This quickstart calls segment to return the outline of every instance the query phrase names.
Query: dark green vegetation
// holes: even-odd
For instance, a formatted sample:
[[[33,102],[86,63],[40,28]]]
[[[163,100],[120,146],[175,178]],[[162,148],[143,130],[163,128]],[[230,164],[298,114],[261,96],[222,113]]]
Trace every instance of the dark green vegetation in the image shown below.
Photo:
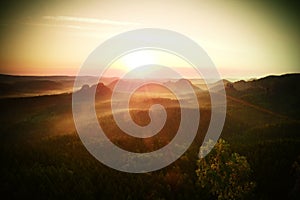
[[[198,168],[196,171],[199,181],[201,187],[210,194],[219,200],[226,199],[244,199],[252,197],[252,192],[255,187],[255,183],[251,179],[251,167],[247,161],[246,157],[240,155],[234,152],[230,149],[230,145],[223,139],[219,139],[215,145],[212,140],[206,142],[201,146],[199,154],[202,159],[199,159],[198,164]],[[214,147],[210,153],[204,158],[204,153],[208,151],[212,147]]]
[[[0,192],[2,197],[14,198],[65,199],[178,199],[214,199],[218,197],[207,188],[201,186],[196,172],[198,168],[198,155],[203,136],[209,123],[210,111],[209,107],[201,107],[201,117],[200,128],[196,139],[187,152],[173,164],[159,171],[143,174],[131,174],[119,172],[103,165],[91,156],[84,147],[76,133],[72,117],[71,98],[70,94],[7,99],[0,99],[0,106],[1,110],[0,119],[1,125],[0,130],[1,142],[0,151],[1,175]],[[243,197],[253,199],[297,199],[299,192],[299,158],[300,154],[299,115],[299,88],[295,76],[299,79],[299,75],[288,75],[283,77],[271,77],[244,84],[251,84],[246,87],[239,87],[235,84],[227,86],[228,100],[228,110],[225,125],[221,137],[230,144],[230,152],[243,156],[249,165],[250,171],[246,171],[247,181],[255,183],[255,187],[249,195]],[[121,147],[140,152],[152,142],[143,140],[135,141],[128,139],[124,142],[113,123],[110,115],[98,115],[101,124],[112,124],[106,127],[110,132],[111,140]],[[167,134],[166,139],[156,143],[150,149],[163,144],[172,137],[172,131],[177,128],[171,124],[178,123],[176,102],[166,99],[155,99],[169,105],[168,112],[172,117],[164,133]],[[147,113],[135,108],[132,115],[136,122],[141,124],[148,120]],[[99,98],[99,106],[107,105],[104,99]],[[199,98],[205,99],[204,94],[199,94]],[[215,155],[216,149],[209,157]],[[238,169],[238,163],[234,167]]]

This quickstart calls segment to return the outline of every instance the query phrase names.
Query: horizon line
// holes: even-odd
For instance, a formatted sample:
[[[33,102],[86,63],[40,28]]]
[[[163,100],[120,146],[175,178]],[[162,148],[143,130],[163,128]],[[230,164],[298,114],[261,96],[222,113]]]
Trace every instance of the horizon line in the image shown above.
[[[0,76],[5,76],[24,77],[74,77],[74,78],[78,76],[76,75],[58,74],[16,74],[0,73]],[[280,73],[266,74],[261,76],[253,77],[239,77],[241,78],[235,77],[224,77],[220,76],[222,80],[230,80],[228,79],[235,80],[249,80],[265,78],[271,76],[280,76],[292,74],[300,74],[300,72],[287,72],[285,73]],[[181,78],[188,79],[198,79],[200,80],[204,78],[194,77],[183,77]],[[98,78],[98,76],[92,75],[82,75],[79,77],[91,77]],[[116,78],[120,79],[120,77],[118,76],[105,76],[101,78]],[[163,77],[161,78],[155,78],[158,79],[168,79],[167,77]],[[182,79],[180,78],[168,78],[171,79]],[[141,78],[136,78],[139,79]]]

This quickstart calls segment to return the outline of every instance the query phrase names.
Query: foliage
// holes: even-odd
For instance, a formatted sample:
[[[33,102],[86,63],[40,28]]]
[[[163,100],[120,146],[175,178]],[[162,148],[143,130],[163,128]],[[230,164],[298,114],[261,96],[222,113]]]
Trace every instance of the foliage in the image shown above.
[[[131,174],[118,172],[103,165],[92,157],[84,147],[76,133],[72,117],[71,96],[67,95],[48,96],[31,98],[0,99],[1,112],[0,117],[0,161],[1,165],[0,170],[1,177],[0,186],[1,196],[5,199],[62,199],[184,199],[216,199],[216,195],[209,194],[208,183],[204,188],[199,186],[199,178],[196,173],[199,148],[203,138],[201,134],[206,132],[210,119],[210,111],[201,110],[201,118],[198,134],[188,151],[179,159],[170,166],[155,172],[144,174]],[[255,199],[287,199],[294,188],[298,188],[297,163],[292,166],[300,152],[300,138],[299,131],[300,123],[289,118],[280,118],[232,101],[228,101],[226,120],[222,134],[222,138],[229,142],[231,150],[228,154],[227,160],[238,160],[232,152],[236,152],[246,157],[253,171],[251,178],[256,184],[254,195]],[[123,136],[121,137],[113,126],[109,117],[102,118],[107,125],[108,135],[114,143],[127,150],[138,152],[142,151],[148,143],[143,140],[138,141],[128,140],[122,143]],[[172,138],[171,132],[176,129],[176,108],[168,111],[172,117],[162,134],[166,140]],[[164,140],[158,140],[150,150],[158,149],[165,145]],[[144,120],[139,116],[146,116],[138,110],[141,115],[137,115],[137,120]],[[106,112],[105,105],[110,105],[110,102],[102,104]],[[233,162],[232,166],[238,166],[237,162]],[[215,153],[215,149],[207,158]]]
[[[200,185],[203,188],[207,189],[211,194],[219,199],[243,199],[253,190],[255,186],[254,182],[250,181],[251,174],[251,170],[250,166],[245,157],[231,151],[229,144],[224,140],[220,139],[210,153],[206,157],[198,159],[198,168],[196,171]],[[214,143],[211,139],[204,146],[200,148],[200,156],[202,157],[203,152],[213,147]]]

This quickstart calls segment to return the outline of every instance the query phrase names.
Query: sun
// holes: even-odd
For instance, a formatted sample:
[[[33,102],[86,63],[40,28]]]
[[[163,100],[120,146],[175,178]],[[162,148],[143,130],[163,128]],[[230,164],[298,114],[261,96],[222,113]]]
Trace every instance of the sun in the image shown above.
[[[130,71],[134,70],[136,68],[146,65],[157,65],[164,66],[170,68],[180,74],[184,77],[194,77],[199,73],[194,70],[192,65],[180,57],[169,52],[158,50],[146,49],[148,50],[141,50],[132,52],[125,55],[119,58],[112,63],[106,71],[104,75],[107,76],[122,76]]]
[[[130,53],[120,58],[120,62],[121,66],[125,71],[129,71],[134,69],[135,68],[140,66],[152,64],[156,64],[158,63],[158,59],[157,55],[154,54],[153,51],[149,50],[140,50],[142,51],[138,51]]]

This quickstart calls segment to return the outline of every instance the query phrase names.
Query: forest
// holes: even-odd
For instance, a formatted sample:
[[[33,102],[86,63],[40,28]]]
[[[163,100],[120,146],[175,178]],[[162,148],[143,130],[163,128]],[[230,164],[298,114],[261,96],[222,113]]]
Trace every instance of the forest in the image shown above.
[[[226,86],[227,98],[227,108],[226,119],[220,139],[209,154],[204,158],[198,157],[211,143],[202,144],[210,119],[211,112],[205,101],[209,99],[206,92],[199,93],[198,97],[205,106],[200,107],[201,118],[197,135],[194,141],[184,155],[170,165],[158,171],[136,174],[121,172],[107,167],[92,156],[83,145],[76,131],[72,114],[72,93],[27,97],[13,97],[0,99],[1,112],[0,117],[1,125],[0,129],[1,195],[5,199],[109,199],[299,199],[300,165],[300,140],[299,129],[300,125],[298,108],[293,108],[294,104],[299,103],[299,86],[290,90],[284,90],[284,97],[278,97],[283,88],[296,83],[293,77],[284,82],[285,77],[270,78],[247,83],[252,87],[245,87],[239,82]],[[169,98],[157,98],[142,99],[141,108],[135,106],[130,113],[136,123],[147,124],[149,119],[147,108],[154,102],[158,102],[166,107],[168,118],[166,125],[157,136],[150,140],[131,138],[127,136],[119,130],[109,110],[109,100],[110,94],[103,95],[103,91],[100,87],[96,105],[99,123],[106,131],[108,136],[112,142],[122,148],[136,152],[152,151],[166,145],[175,135],[180,114],[176,100]],[[141,97],[139,95],[131,104],[136,106]],[[283,100],[287,100],[281,108],[277,107]],[[108,112],[101,113],[103,109]],[[276,84],[280,84],[279,90]]]

